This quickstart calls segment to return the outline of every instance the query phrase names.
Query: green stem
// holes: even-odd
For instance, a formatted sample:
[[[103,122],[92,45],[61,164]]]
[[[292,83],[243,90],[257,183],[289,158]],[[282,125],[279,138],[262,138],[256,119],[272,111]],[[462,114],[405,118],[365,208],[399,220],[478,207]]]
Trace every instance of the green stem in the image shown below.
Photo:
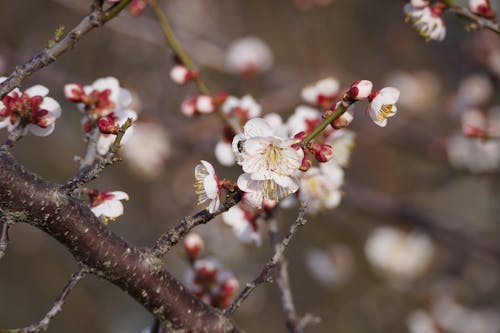
[[[300,142],[301,146],[305,146],[306,145],[317,136],[325,130],[327,126],[328,126],[334,121],[340,117],[347,109],[347,107],[343,104],[345,103],[340,103],[337,107],[329,117],[327,118],[310,133]]]
[[[168,21],[162,9],[157,0],[151,0],[150,4],[154,11],[156,15],[167,42],[183,64],[190,70],[192,71],[196,70],[195,66],[193,62],[185,50],[181,46],[174,34],[173,30]],[[196,79],[196,83],[199,89],[202,94],[210,95],[210,91],[205,83],[199,75]]]
[[[113,6],[109,9],[107,10],[103,19],[103,23],[105,23],[117,16],[132,0],[123,0]]]

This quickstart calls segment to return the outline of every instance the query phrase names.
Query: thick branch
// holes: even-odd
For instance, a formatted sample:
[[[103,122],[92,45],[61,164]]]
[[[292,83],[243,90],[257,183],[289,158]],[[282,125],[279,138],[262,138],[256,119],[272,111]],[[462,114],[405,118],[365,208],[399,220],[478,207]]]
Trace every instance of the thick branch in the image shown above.
[[[56,299],[52,307],[42,320],[39,323],[23,328],[7,330],[0,330],[0,333],[27,333],[38,332],[47,330],[49,324],[52,318],[53,318],[60,312],[61,312],[66,298],[79,281],[84,277],[86,273],[85,269],[81,269],[72,275],[70,279],[66,284]]]
[[[0,259],[2,259],[5,254],[7,247],[9,239],[8,237],[9,223],[0,216]]]
[[[0,84],[0,99],[13,89],[20,86],[23,80],[28,76],[50,64],[67,51],[73,48],[78,41],[85,35],[96,27],[101,26],[111,19],[117,16],[132,0],[122,0],[109,8],[107,11],[103,11],[99,8],[96,8],[87,16],[73,29],[62,38],[61,40],[50,47],[46,48],[38,53],[25,63],[17,67],[4,82]]]
[[[304,217],[306,210],[306,206],[302,205],[300,209],[299,214],[296,220],[292,225],[288,233],[281,242],[278,242],[274,247],[274,253],[271,259],[266,264],[260,273],[253,281],[248,283],[229,308],[227,308],[223,313],[230,317],[241,305],[260,284],[270,281],[273,268],[277,266],[284,258],[284,253],[291,240],[300,227],[304,226],[308,222]]]
[[[116,285],[134,298],[163,322],[169,321],[177,328],[195,332],[238,332],[234,325],[218,311],[208,306],[192,295],[169,273],[161,260],[152,255],[151,250],[136,247],[112,232],[93,214],[87,206],[60,189],[60,185],[46,181],[26,171],[8,152],[0,151],[0,216],[19,222],[25,222],[42,230],[57,240],[69,250],[78,262],[92,273]]]

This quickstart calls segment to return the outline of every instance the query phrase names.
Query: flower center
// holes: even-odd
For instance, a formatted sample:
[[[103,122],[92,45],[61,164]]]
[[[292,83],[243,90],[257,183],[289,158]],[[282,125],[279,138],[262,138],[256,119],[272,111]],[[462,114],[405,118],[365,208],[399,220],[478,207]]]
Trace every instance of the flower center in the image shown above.
[[[265,156],[267,164],[267,169],[271,171],[276,171],[278,168],[280,163],[282,163],[281,158],[281,148],[273,144],[269,144],[269,145],[265,153]]]
[[[383,104],[381,108],[377,114],[377,119],[378,121],[382,121],[384,120],[393,113],[392,111],[394,104]]]

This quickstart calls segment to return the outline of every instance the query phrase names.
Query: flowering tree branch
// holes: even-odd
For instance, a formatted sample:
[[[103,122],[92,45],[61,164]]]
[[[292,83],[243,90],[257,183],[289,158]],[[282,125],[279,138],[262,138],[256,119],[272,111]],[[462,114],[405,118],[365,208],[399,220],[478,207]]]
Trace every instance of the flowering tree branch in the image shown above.
[[[6,151],[0,151],[0,218],[11,220],[15,223],[24,222],[40,229],[56,239],[69,250],[80,265],[87,268],[88,272],[107,280],[125,291],[163,322],[171,321],[173,327],[193,331],[207,330],[211,332],[238,332],[238,330],[229,320],[216,310],[206,305],[186,290],[167,270],[164,263],[152,254],[152,250],[134,246],[107,228],[90,210],[87,205],[63,191],[60,186],[43,179],[27,171]]]
[[[500,29],[499,25],[495,21],[489,20],[474,14],[464,6],[458,3],[454,0],[442,0],[448,7],[450,11],[454,13],[454,14],[471,22],[469,26],[470,29],[475,30],[483,29],[487,29],[496,33],[500,35]]]
[[[47,330],[51,320],[61,311],[65,301],[69,294],[79,281],[85,277],[86,273],[86,269],[81,269],[73,274],[70,279],[63,288],[58,296],[55,301],[52,307],[42,320],[38,323],[23,328],[4,330],[0,330],[0,333],[27,333],[38,332]]]
[[[205,209],[192,216],[187,216],[176,226],[160,237],[157,241],[153,249],[153,254],[157,257],[162,257],[186,235],[194,228],[199,225],[208,223],[210,221],[215,217],[237,204],[241,199],[241,192],[235,188],[233,191],[226,190],[225,199],[221,206],[216,212],[212,213]]]
[[[175,56],[179,59],[186,68],[191,71],[196,71],[194,64],[187,52],[184,51],[176,37],[162,9],[157,0],[151,0],[150,4],[154,11],[167,43],[170,47]],[[219,106],[217,106],[215,111],[220,118],[232,129],[235,134],[241,132],[240,126],[229,119]],[[207,95],[211,94],[210,90],[205,82],[199,74],[196,74],[195,81],[200,93]]]
[[[55,43],[51,46],[42,50],[25,63],[17,67],[0,86],[0,99],[13,89],[20,86],[23,80],[30,75],[54,62],[57,58],[69,50],[73,48],[78,41],[89,32],[95,28],[101,26],[119,14],[132,0],[122,0],[110,6],[107,10],[103,11],[101,6],[95,6],[91,13],[87,16],[74,28],[65,35],[60,41]]]
[[[251,282],[247,283],[243,291],[239,294],[230,307],[223,312],[227,316],[231,316],[251,294],[258,286],[264,283],[272,281],[271,276],[273,269],[278,266],[284,257],[284,253],[291,240],[300,227],[304,226],[307,222],[305,215],[307,206],[304,203],[300,208],[298,216],[296,220],[292,225],[287,235],[279,242],[274,247],[274,253],[271,259],[266,264],[257,277]]]
[[[132,119],[129,118],[120,128],[113,143],[108,152],[105,156],[101,158],[91,166],[85,166],[81,168],[77,175],[66,183],[61,189],[65,190],[70,193],[77,188],[85,184],[86,184],[100,176],[100,175],[105,168],[110,165],[117,161],[116,154],[120,147],[121,142],[125,133],[132,125]],[[89,142],[89,147],[91,144]]]

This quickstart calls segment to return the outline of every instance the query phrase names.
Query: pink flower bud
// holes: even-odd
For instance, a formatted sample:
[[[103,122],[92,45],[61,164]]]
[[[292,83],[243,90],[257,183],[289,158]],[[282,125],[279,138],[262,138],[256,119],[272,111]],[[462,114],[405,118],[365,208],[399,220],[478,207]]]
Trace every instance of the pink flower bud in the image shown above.
[[[82,86],[82,85],[74,83],[69,83],[71,84],[66,84],[64,87],[64,92],[65,96],[69,101],[74,102],[81,102],[83,97],[86,95]]]
[[[215,108],[214,107],[214,100],[211,96],[205,95],[201,95],[196,98],[196,110],[201,113],[208,114],[213,112]]]
[[[195,260],[203,249],[204,247],[204,242],[202,238],[198,234],[194,233],[189,233],[186,237],[183,243],[183,246],[187,254],[191,260]]]
[[[491,5],[489,0],[469,0],[469,8],[471,12],[479,16],[481,16],[489,19],[493,19],[497,16]]]
[[[300,140],[300,141],[304,139],[307,135],[308,134],[304,131],[302,131],[294,135],[294,137],[296,140]]]
[[[191,117],[195,116],[196,112],[196,103],[197,99],[193,97],[189,97],[182,102],[181,107],[181,112],[185,115],[189,117]]]
[[[219,295],[224,298],[228,297],[232,297],[239,288],[239,284],[238,280],[234,277],[230,277],[225,280],[220,284]]]
[[[116,123],[112,116],[107,116],[99,119],[98,124],[99,129],[101,133],[108,134],[116,134],[120,131],[120,126]]]
[[[180,85],[181,85],[185,84],[188,80],[189,71],[185,66],[181,65],[176,65],[171,69],[170,73],[170,77],[172,81]]]
[[[133,0],[130,5],[129,7],[129,11],[134,15],[137,16],[141,14],[145,9],[147,5],[147,0]]]
[[[366,98],[371,94],[373,86],[372,82],[367,80],[358,80],[353,83],[350,88],[348,92],[348,97],[352,100],[361,100]]]
[[[332,158],[333,152],[331,145],[325,144],[321,144],[323,145],[319,145],[319,147],[315,152],[315,156],[318,161],[322,163],[327,162]]]
[[[309,170],[312,165],[312,163],[310,159],[306,157],[305,156],[302,160],[301,165],[299,168],[299,170],[306,172],[305,171]]]
[[[265,198],[262,203],[262,206],[264,210],[270,210],[276,207],[278,201],[272,200]]]

